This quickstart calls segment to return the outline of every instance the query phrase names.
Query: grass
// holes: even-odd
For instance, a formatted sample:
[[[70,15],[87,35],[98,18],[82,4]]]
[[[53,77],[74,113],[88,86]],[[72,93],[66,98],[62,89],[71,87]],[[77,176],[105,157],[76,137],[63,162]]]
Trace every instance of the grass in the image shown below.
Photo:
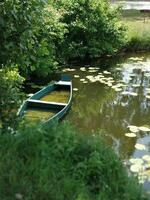
[[[123,11],[122,16],[122,21],[125,25],[127,28],[127,43],[125,47],[126,51],[145,51],[150,50],[150,33],[149,35],[150,27],[150,13],[145,15],[141,13],[140,12],[140,11],[131,10],[129,11]]]
[[[89,136],[77,133],[67,124],[63,124],[58,126],[44,127],[46,128],[25,126],[19,130],[16,136],[8,134],[1,135],[0,144],[0,200],[13,200],[17,199],[30,200],[50,200],[48,199],[57,200],[127,200],[148,200],[148,199],[142,190],[136,179],[131,176],[129,176],[119,159],[110,147],[106,146],[104,142],[100,136]]]

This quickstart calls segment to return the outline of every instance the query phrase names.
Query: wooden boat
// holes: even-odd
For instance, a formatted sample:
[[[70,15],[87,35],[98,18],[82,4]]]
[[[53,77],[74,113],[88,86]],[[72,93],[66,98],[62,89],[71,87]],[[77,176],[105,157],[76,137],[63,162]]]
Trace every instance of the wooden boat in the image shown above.
[[[54,83],[45,87],[36,93],[24,102],[20,108],[18,112],[18,115],[25,118],[27,121],[36,122],[40,121],[43,123],[48,123],[54,120],[58,120],[62,119],[69,110],[71,106],[72,98],[72,82],[68,76],[63,76],[60,81]]]

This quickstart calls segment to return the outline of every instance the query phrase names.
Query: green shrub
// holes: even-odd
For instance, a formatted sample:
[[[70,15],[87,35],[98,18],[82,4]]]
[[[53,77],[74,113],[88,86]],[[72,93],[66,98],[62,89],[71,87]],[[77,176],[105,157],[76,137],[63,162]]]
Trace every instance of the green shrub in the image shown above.
[[[56,51],[55,40],[59,41],[62,36],[64,31],[63,26],[59,21],[58,13],[54,12],[52,8],[49,13],[45,8],[47,5],[46,0],[24,0],[26,1],[18,0],[9,0],[0,2],[0,64],[6,65],[12,63],[14,63],[18,65],[21,72],[24,76],[29,75],[36,72],[36,74],[41,76],[45,76],[54,71],[57,67]]]
[[[8,129],[13,131],[16,126],[17,128],[17,121],[18,121],[16,116],[18,107],[20,105],[21,101],[22,94],[20,91],[22,84],[24,79],[19,75],[17,68],[14,68],[17,66],[11,66],[10,68],[6,67],[0,70],[0,84],[1,82],[0,91],[0,122],[2,131],[5,132],[7,128]]]
[[[99,136],[87,136],[76,134],[68,124],[64,124],[59,126],[53,126],[44,128],[27,126],[18,131],[18,134],[14,136],[7,134],[2,135],[0,141],[0,155],[1,159],[0,164],[0,199],[13,200],[18,196],[22,199],[29,200],[38,200],[36,199],[45,200],[49,199],[58,200],[95,200],[93,199],[102,200],[145,200],[149,199],[146,197],[135,179],[131,177],[129,178],[121,162],[114,153],[111,148],[107,147]]]
[[[66,23],[68,31],[65,35],[64,42],[61,49],[66,59],[80,57],[84,57],[88,56],[92,57],[96,57],[100,56],[104,54],[113,54],[118,51],[119,48],[123,45],[125,41],[124,36],[124,28],[121,24],[118,19],[118,10],[112,9],[107,1],[95,0],[62,0],[57,3],[58,10],[59,8],[62,13],[62,22]]]

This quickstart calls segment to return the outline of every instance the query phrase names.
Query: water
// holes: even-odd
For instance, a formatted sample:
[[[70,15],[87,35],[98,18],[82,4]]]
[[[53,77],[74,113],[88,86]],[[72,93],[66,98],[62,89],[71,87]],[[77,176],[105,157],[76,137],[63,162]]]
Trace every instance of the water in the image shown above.
[[[63,103],[67,103],[69,99],[69,95],[70,95],[68,90],[64,90],[60,89],[62,90],[57,90],[50,93],[49,93],[41,98],[39,99],[43,101],[56,102]]]
[[[114,59],[109,59],[104,62],[95,61],[89,65],[72,67],[71,70],[67,68],[63,70],[63,74],[70,74],[73,80],[73,86],[74,90],[73,95],[73,103],[72,108],[66,119],[70,121],[74,125],[77,130],[87,134],[99,134],[101,129],[103,130],[103,134],[106,138],[107,142],[114,147],[115,150],[123,160],[134,173],[139,175],[139,181],[143,183],[146,189],[150,189],[150,162],[149,158],[150,154],[150,132],[138,130],[135,134],[135,137],[128,137],[124,134],[131,132],[128,126],[133,125],[137,127],[143,126],[149,128],[150,126],[150,54],[142,54],[138,55],[129,55]],[[130,158],[139,158],[142,162],[135,160],[135,162],[130,162]],[[146,160],[142,157],[147,154],[147,160]],[[143,145],[141,150],[139,144]]]
[[[24,118],[28,121],[28,120],[33,123],[36,122],[41,121],[45,121],[52,117],[56,114],[56,111],[54,110],[49,110],[37,108],[29,108],[29,110],[28,108],[26,112],[25,110]]]

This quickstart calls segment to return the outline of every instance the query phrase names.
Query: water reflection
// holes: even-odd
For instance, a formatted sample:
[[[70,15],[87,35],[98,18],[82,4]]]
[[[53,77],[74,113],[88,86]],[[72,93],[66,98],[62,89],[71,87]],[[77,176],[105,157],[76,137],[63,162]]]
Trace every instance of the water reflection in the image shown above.
[[[129,132],[128,125],[143,126],[150,126],[150,55],[138,55],[114,60],[107,60],[107,62],[97,61],[89,66],[80,66],[70,71],[66,69],[64,73],[70,74],[73,79],[73,86],[79,90],[74,92],[74,99],[71,112],[67,117],[68,120],[72,122],[77,129],[83,132],[92,134],[96,132],[99,133],[100,128],[104,130],[105,136],[110,144],[113,145],[117,153],[124,159],[128,159],[131,157],[139,157],[141,154],[141,150],[135,148],[136,143],[141,140],[150,143],[149,133],[143,131],[139,131],[134,138],[129,138],[124,135]],[[144,153],[146,154],[150,154],[150,152],[147,147]],[[104,65],[107,69],[108,73],[104,72]],[[110,84],[109,80],[115,80],[112,84]],[[96,66],[96,69],[92,70],[92,66]],[[149,183],[147,187],[150,187]]]

